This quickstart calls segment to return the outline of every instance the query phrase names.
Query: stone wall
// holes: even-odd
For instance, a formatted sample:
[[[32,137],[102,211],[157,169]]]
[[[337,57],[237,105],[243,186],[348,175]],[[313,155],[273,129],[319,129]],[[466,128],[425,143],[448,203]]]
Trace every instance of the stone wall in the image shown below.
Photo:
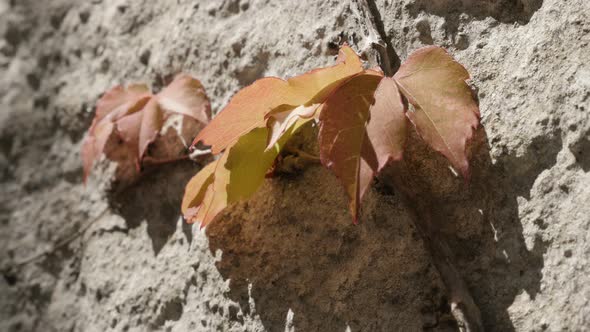
[[[253,199],[229,208],[206,232],[184,225],[178,211],[184,184],[201,166],[191,163],[169,165],[146,175],[138,184],[111,194],[112,165],[103,164],[84,186],[79,153],[81,140],[92,119],[94,103],[106,89],[118,83],[147,82],[157,90],[177,72],[187,72],[202,80],[217,112],[237,90],[264,76],[289,77],[333,62],[339,43],[346,41],[359,51],[365,46],[367,32],[350,1],[210,0],[149,1],[145,0],[0,0],[0,267],[0,330],[5,331],[346,331],[456,331],[449,311],[444,286],[413,224],[414,213],[389,184],[397,169],[388,170],[367,196],[360,225],[351,224],[342,188],[326,170],[312,165],[295,174],[269,179]],[[479,96],[483,126],[474,145],[472,180],[468,188],[450,174],[443,159],[416,142],[399,169],[407,183],[421,191],[456,256],[458,266],[481,310],[487,331],[585,331],[590,325],[590,3],[585,0],[376,0],[377,20],[388,44],[402,60],[416,48],[430,44],[443,46],[469,69]],[[52,252],[26,264],[16,265],[43,251]],[[62,240],[81,232],[81,236],[62,245]]]

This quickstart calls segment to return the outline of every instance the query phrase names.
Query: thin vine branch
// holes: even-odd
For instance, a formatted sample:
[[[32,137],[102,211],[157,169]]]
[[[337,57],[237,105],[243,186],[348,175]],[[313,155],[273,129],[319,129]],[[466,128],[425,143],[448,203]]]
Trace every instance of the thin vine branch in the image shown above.
[[[26,258],[11,264],[7,267],[4,267],[0,270],[6,271],[24,266],[54,253],[59,249],[69,244],[81,236],[93,225],[105,215],[109,207],[105,207],[96,218],[95,218],[76,231],[55,243],[50,249],[34,254]],[[152,159],[148,157],[144,160],[149,166],[159,165],[173,163],[184,160],[197,160],[203,156],[207,155],[211,152],[208,150],[204,150],[190,155],[186,155],[178,158],[166,159]]]
[[[419,197],[409,188],[401,183],[400,178],[393,178],[394,185],[402,195],[405,204],[414,214],[413,220],[418,232],[420,235],[445,286],[449,299],[451,309],[451,313],[455,319],[461,332],[483,332],[484,330],[481,318],[481,313],[460,273],[455,266],[456,266],[454,254],[441,233],[434,219],[431,207],[434,203],[423,197]]]
[[[457,322],[460,331],[465,332],[480,332],[484,331],[480,312],[471,295],[468,288],[455,265],[452,251],[437,229],[433,222],[431,211],[428,207],[428,204],[421,204],[411,203],[417,200],[412,198],[408,203],[413,209],[416,215],[414,223],[422,237],[428,250],[433,258],[433,262],[437,269],[447,289],[452,314]]]
[[[451,312],[458,324],[460,331],[465,332],[477,332],[484,331],[481,319],[481,314],[460,274],[455,266],[453,253],[447,243],[438,232],[432,221],[431,211],[427,205],[418,206],[411,203],[417,199],[409,199],[408,205],[412,207],[416,215],[415,224],[423,239],[432,257],[434,263],[449,293]],[[392,76],[400,67],[401,61],[388,39],[377,7],[374,0],[353,0],[356,5],[353,9],[356,13],[361,23],[367,30],[367,44],[363,49],[371,66],[379,65],[386,76]],[[412,193],[406,193],[410,198]]]
[[[161,165],[165,164],[169,164],[185,160],[194,160],[191,155],[182,155],[184,156],[174,158],[166,159],[158,159],[152,158],[148,156],[143,158],[144,163],[148,166]]]
[[[399,69],[401,62],[399,57],[390,43],[385,32],[383,23],[380,16],[379,12],[374,0],[354,0],[355,6],[352,7],[362,24],[367,30],[367,43],[363,48],[362,52],[367,55],[368,60],[371,66],[380,66],[386,76],[391,76]]]
[[[36,261],[44,257],[54,253],[59,249],[63,247],[72,242],[81,236],[93,225],[105,215],[108,210],[108,207],[105,207],[98,216],[93,219],[82,227],[68,236],[60,240],[52,246],[52,248],[46,250],[32,255],[22,260],[14,262],[9,266],[1,269],[5,271],[18,268]]]
[[[316,162],[320,162],[320,157],[318,156],[305,151],[299,148],[292,148],[288,147],[283,150],[305,160]]]

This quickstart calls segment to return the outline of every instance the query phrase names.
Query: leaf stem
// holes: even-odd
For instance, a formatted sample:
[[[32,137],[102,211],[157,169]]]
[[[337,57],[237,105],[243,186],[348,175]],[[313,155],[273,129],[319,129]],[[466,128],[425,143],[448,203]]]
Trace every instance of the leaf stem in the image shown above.
[[[373,66],[379,65],[386,76],[390,77],[398,70],[401,64],[401,60],[393,48],[387,37],[379,12],[374,0],[354,0],[355,6],[352,8],[355,12],[363,26],[367,31],[366,37],[367,43],[363,49],[363,53],[367,54],[370,65]]]
[[[296,153],[299,157],[305,159],[315,162],[319,162],[321,161],[320,157],[306,152],[302,150],[298,149],[293,149],[292,152]]]
[[[414,204],[418,198],[408,194],[409,205],[413,206],[416,213],[415,224],[420,233],[438,271],[441,276],[449,294],[452,314],[458,323],[460,331],[469,332],[479,332],[484,330],[481,321],[481,314],[460,274],[455,267],[452,251],[446,242],[433,225],[431,211],[426,204],[418,205]],[[352,8],[367,31],[366,37],[367,43],[362,52],[368,55],[368,60],[371,66],[379,65],[387,77],[392,76],[400,67],[401,61],[388,39],[377,7],[374,0],[353,0],[356,5]]]
[[[148,165],[150,166],[155,165],[159,165],[173,163],[179,161],[187,160],[191,159],[189,154],[180,157],[167,159],[156,159],[148,157],[145,157],[143,161],[144,162]]]

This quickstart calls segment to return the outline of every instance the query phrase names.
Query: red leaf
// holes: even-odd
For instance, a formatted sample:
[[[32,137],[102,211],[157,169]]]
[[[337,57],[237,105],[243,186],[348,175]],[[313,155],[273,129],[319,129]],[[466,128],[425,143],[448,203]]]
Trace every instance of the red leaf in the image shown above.
[[[320,116],[320,129],[319,134],[320,156],[322,163],[333,171],[343,184],[350,200],[349,208],[355,222],[357,221],[360,201],[373,176],[374,170],[378,169],[378,163],[374,153],[370,148],[365,127],[369,118],[369,108],[373,103],[375,90],[383,77],[376,73],[365,73],[352,78],[340,86],[338,90],[329,96],[323,106]]]
[[[139,164],[140,158],[138,157],[139,153],[139,146],[138,146],[141,124],[144,112],[136,112],[118,120],[116,124],[117,131],[122,140],[124,141],[135,161],[136,170],[140,170]]]
[[[394,76],[403,94],[414,107],[416,111],[410,111],[406,114],[416,128],[421,137],[433,148],[443,154],[462,175],[466,180],[469,176],[469,165],[466,150],[466,144],[471,138],[479,123],[479,109],[472,96],[470,88],[465,81],[469,78],[469,74],[463,66],[455,61],[444,49],[432,45],[418,50],[411,55]]]
[[[94,121],[98,122],[109,115],[114,118],[113,122],[130,112],[134,105],[140,100],[145,97],[150,97],[151,93],[146,85],[140,84],[132,84],[126,87],[116,86],[107,92],[97,101],[96,108],[96,115]],[[138,109],[133,110],[137,111]]]
[[[378,162],[378,167],[377,172],[380,172],[387,163],[391,161],[401,160],[403,155],[403,151],[407,137],[407,119],[405,116],[405,108],[399,91],[394,79],[387,77],[382,79],[374,94],[375,102],[370,109],[370,119],[366,128],[367,133]]]
[[[145,85],[131,85],[126,88],[121,86],[117,86],[110,90],[101,97],[97,103],[95,118],[83,143],[81,155],[82,155],[84,174],[84,181],[86,181],[88,175],[94,163],[104,151],[106,143],[114,131],[115,127],[114,123],[126,116],[140,111],[151,97]]]
[[[152,143],[156,138],[165,120],[165,115],[160,107],[156,98],[152,98],[144,107],[140,131],[139,130],[138,153],[138,159],[142,159],[150,143]]]

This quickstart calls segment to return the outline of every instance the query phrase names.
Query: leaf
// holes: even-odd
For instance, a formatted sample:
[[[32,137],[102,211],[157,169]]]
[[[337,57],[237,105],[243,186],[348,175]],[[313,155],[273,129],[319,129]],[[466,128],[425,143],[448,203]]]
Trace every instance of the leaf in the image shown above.
[[[370,117],[369,110],[374,101],[374,93],[383,76],[378,73],[368,73],[356,76],[340,86],[338,90],[328,97],[323,106],[320,116],[320,128],[319,135],[320,157],[323,165],[332,170],[342,183],[350,199],[349,208],[355,222],[358,218],[358,208],[362,197],[378,165],[374,152],[368,143],[366,125]]]
[[[192,77],[183,74],[176,77],[171,84],[154,97],[145,85],[130,85],[126,87],[118,86],[110,90],[97,102],[95,118],[82,147],[82,155],[84,170],[84,179],[85,181],[95,160],[99,158],[106,150],[110,137],[114,134],[125,143],[120,146],[110,146],[111,158],[123,156],[130,154],[134,157],[137,172],[146,153],[148,146],[156,140],[167,117],[171,114],[178,114],[206,124],[209,120],[210,110],[210,104],[200,82]]]
[[[203,198],[200,203],[193,205],[189,205],[187,209],[183,212],[189,223],[199,222],[201,227],[205,227],[207,225],[226,207],[231,203],[228,199],[227,187],[229,182],[230,172],[225,166],[228,155],[224,154],[214,164],[213,173],[214,173],[212,181],[206,181],[203,186],[207,187],[204,191]],[[202,194],[200,190],[198,194]]]
[[[142,120],[144,112],[136,112],[127,116],[123,117],[116,122],[116,127],[120,137],[125,143],[131,155],[135,162],[135,166],[136,170],[140,170],[140,159],[138,155],[139,147],[138,145]],[[150,100],[148,104],[151,102]]]
[[[269,141],[267,145],[267,149],[275,145],[280,138],[297,122],[301,119],[309,120],[313,119],[317,112],[317,111],[321,104],[313,104],[309,106],[303,105],[295,108],[289,107],[287,110],[274,113],[270,116],[267,125],[271,134],[269,136]]]
[[[152,95],[147,86],[143,84],[132,84],[126,87],[124,87],[119,85],[106,92],[97,102],[96,107],[96,114],[95,121],[97,122],[109,115],[115,120],[125,115],[132,110],[133,107],[137,102],[145,97],[151,97]],[[137,111],[138,109],[133,110]]]
[[[145,106],[141,126],[139,138],[139,160],[143,158],[149,145],[155,141],[166,119],[171,113],[175,113],[189,117],[199,121],[204,124],[209,123],[210,113],[210,103],[204,91],[202,84],[197,80],[185,74],[180,74],[171,83],[158,94]]]
[[[206,145],[210,145],[213,154],[217,154],[233,144],[242,136],[257,128],[266,127],[267,114],[284,105],[291,106],[295,108],[322,102],[338,85],[348,78],[362,71],[361,61],[354,51],[348,46],[343,46],[340,51],[339,61],[336,65],[326,68],[313,70],[302,75],[285,80],[271,77],[257,80],[251,85],[241,90],[233,97],[229,103],[194,140],[193,145],[201,141]]]
[[[410,111],[406,113],[420,135],[432,148],[441,153],[450,161],[451,165],[461,173],[466,180],[469,176],[469,167],[466,150],[466,144],[472,137],[479,123],[479,110],[465,81],[470,77],[465,68],[454,60],[444,49],[432,45],[418,50],[409,56],[394,77],[402,93],[415,108],[415,112]]]
[[[210,103],[208,99],[203,86],[199,81],[188,75],[184,74],[180,74],[165,88],[156,96],[160,107],[166,112],[171,112],[180,114],[194,118],[204,124],[208,123],[211,117]]]
[[[259,128],[246,135],[230,148],[230,151],[226,166],[231,171],[230,182],[228,188],[228,199],[232,202],[250,197],[258,188],[262,183],[269,169],[271,169],[278,154],[295,132],[308,121],[302,120],[298,120],[292,125],[270,149],[267,149],[267,140],[268,132],[266,128]]]
[[[85,139],[82,145],[81,157],[82,155],[84,174],[83,179],[86,180],[91,169],[94,163],[104,151],[106,143],[116,128],[115,123],[126,116],[139,112],[152,96],[145,85],[131,85],[126,88],[121,86],[117,86],[107,92],[98,100],[96,110],[96,115]]]
[[[201,169],[202,170],[190,179],[186,186],[181,208],[183,212],[192,206],[200,205],[203,200],[207,187],[211,184],[214,178],[214,173],[220,158],[215,161],[210,163]]]
[[[218,161],[202,170],[188,185],[182,210],[189,221],[206,225],[228,204],[250,197],[261,184],[281,149],[296,130],[304,124],[318,117],[320,123],[319,140],[321,162],[333,171],[342,183],[350,200],[349,208],[355,222],[358,218],[360,204],[364,195],[373,179],[388,163],[402,158],[408,134],[408,121],[412,122],[426,142],[445,155],[467,178],[468,168],[465,146],[478,123],[478,110],[465,81],[468,77],[467,71],[440,48],[428,47],[413,53],[394,77],[384,77],[380,70],[362,70],[360,59],[348,46],[341,49],[336,66],[312,71],[285,81],[277,78],[264,78],[238,92],[225,109],[198,135],[193,144],[200,141],[212,147],[213,153],[225,152]],[[401,96],[408,99],[417,111],[410,112]]]
[[[146,105],[143,110],[143,115],[141,121],[141,125],[139,133],[138,150],[138,158],[141,160],[145,154],[148,147],[152,142],[154,142],[165,120],[166,115],[161,108],[156,98],[152,98]]]
[[[263,183],[266,173],[271,169],[278,154],[289,139],[306,121],[301,119],[291,127],[271,149],[266,149],[268,132],[267,128],[258,128],[243,136],[218,159],[205,167],[190,180],[185,190],[182,207],[183,214],[189,223],[199,222],[203,228],[210,223],[224,208],[230,204],[250,197]]]
[[[378,163],[376,173],[380,172],[389,161],[397,161],[402,159],[404,148],[408,134],[407,131],[407,119],[405,115],[405,108],[398,88],[393,78],[386,77],[381,80],[374,94],[375,102],[370,109],[370,119],[367,125],[366,129],[371,146],[376,156]]]
[[[182,212],[188,222],[191,223],[197,220],[203,220],[203,212],[210,212],[208,211],[201,211],[201,207],[206,206],[204,209],[208,209],[212,205],[214,196],[213,189],[213,182],[216,181],[222,187],[227,184],[227,177],[222,174],[221,169],[217,171],[217,167],[222,167],[226,159],[222,157],[211,163],[206,166],[189,181],[185,189],[185,193],[183,197],[182,206]],[[218,198],[223,202],[223,198],[218,194]],[[216,215],[218,213],[212,213],[212,215]],[[224,188],[221,192],[225,192]]]

